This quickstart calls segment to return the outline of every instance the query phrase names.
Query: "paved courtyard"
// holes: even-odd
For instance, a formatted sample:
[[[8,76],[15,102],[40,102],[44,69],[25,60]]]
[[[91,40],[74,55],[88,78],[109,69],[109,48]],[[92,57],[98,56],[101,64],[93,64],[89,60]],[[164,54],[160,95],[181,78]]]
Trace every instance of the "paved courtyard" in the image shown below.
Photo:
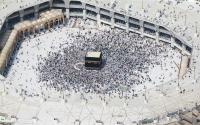
[[[67,37],[63,37],[61,40],[56,41],[45,41],[42,39],[49,39],[55,36],[63,35],[65,36],[65,32],[75,32],[78,30],[76,28],[72,29],[66,28],[61,29],[64,32],[56,31],[42,36],[31,40],[30,42],[26,41],[22,43],[22,47],[24,47],[24,54],[20,55],[21,51],[18,52],[18,56],[24,56],[23,59],[25,58],[31,62],[29,63],[21,61],[23,63],[20,63],[11,67],[11,72],[8,76],[8,81],[11,80],[13,81],[11,86],[7,84],[6,85],[7,90],[9,94],[4,96],[2,94],[1,103],[1,112],[7,113],[11,115],[17,116],[18,120],[17,120],[16,124],[20,124],[24,123],[31,124],[32,122],[32,117],[37,117],[38,119],[37,124],[40,125],[49,124],[53,124],[53,118],[59,118],[59,124],[63,125],[67,123],[71,124],[77,119],[79,119],[83,125],[88,124],[94,124],[96,120],[100,120],[107,124],[114,124],[118,121],[124,122],[126,124],[130,124],[131,122],[138,121],[144,118],[150,118],[157,115],[164,118],[163,123],[166,119],[165,115],[170,112],[185,108],[188,109],[193,107],[200,97],[198,91],[200,86],[197,84],[186,84],[185,80],[180,80],[180,83],[183,89],[175,90],[178,82],[171,81],[168,83],[163,85],[163,92],[167,95],[163,97],[160,97],[161,91],[155,91],[158,90],[162,90],[162,86],[158,86],[147,90],[147,97],[148,103],[144,103],[144,96],[141,95],[145,92],[144,91],[140,93],[137,97],[125,99],[119,99],[117,95],[113,94],[110,96],[106,95],[86,94],[83,95],[72,92],[65,92],[64,94],[67,101],[65,104],[61,103],[63,93],[51,90],[46,90],[43,87],[43,98],[47,98],[47,101],[41,103],[41,98],[42,98],[40,85],[37,84],[34,80],[36,77],[34,74],[34,70],[28,70],[30,66],[37,63],[36,59],[30,55],[35,55],[42,53],[45,55],[46,50],[53,44],[53,45],[57,46],[61,43],[66,40],[73,41],[73,39],[67,39]],[[20,98],[21,88],[28,91],[27,93],[30,97],[22,95],[26,98],[23,102],[18,98]],[[12,75],[12,68],[17,70],[18,74]],[[25,78],[29,80],[30,76],[33,78],[32,82],[26,82]],[[36,47],[38,38],[41,40],[41,44]],[[184,94],[180,94],[180,90],[186,89],[186,92]],[[20,73],[25,73],[22,78],[16,76],[20,76]],[[26,50],[29,52],[30,56],[27,56]],[[3,92],[3,86],[1,83],[1,87]],[[105,98],[105,101],[101,100],[101,98]],[[52,43],[50,44],[44,44],[47,42]],[[26,69],[22,68],[25,64]],[[189,76],[184,79],[189,79]],[[55,49],[52,51],[56,51],[56,47]],[[16,82],[19,80],[21,82]]]
[[[9,94],[5,95],[1,94],[0,103],[0,112],[6,113],[10,116],[13,115],[17,117],[16,125],[29,124],[33,124],[32,117],[38,117],[37,125],[53,125],[53,119],[58,117],[60,125],[73,124],[76,119],[79,119],[83,125],[92,125],[98,120],[103,121],[105,125],[112,125],[119,121],[124,122],[125,125],[146,118],[151,118],[157,115],[161,118],[160,124],[164,124],[166,120],[166,115],[167,113],[181,109],[189,109],[195,106],[196,103],[199,104],[200,97],[199,88],[200,90],[199,81],[200,68],[198,64],[200,63],[198,45],[199,47],[199,38],[193,37],[195,30],[195,22],[200,19],[197,10],[198,5],[194,5],[195,9],[191,10],[188,9],[188,3],[184,2],[175,6],[164,6],[165,1],[160,4],[158,1],[144,1],[144,7],[149,11],[144,15],[147,17],[142,17],[136,14],[135,16],[140,18],[155,18],[156,11],[165,8],[168,15],[167,17],[163,16],[159,22],[164,25],[165,25],[169,22],[168,26],[172,32],[175,26],[179,29],[174,31],[178,36],[182,36],[183,32],[181,30],[184,23],[184,15],[187,14],[187,23],[188,29],[185,31],[186,35],[181,38],[188,42],[191,46],[193,44],[194,48],[192,56],[192,65],[191,71],[187,72],[184,78],[180,78],[181,89],[176,90],[177,84],[177,80],[172,82],[168,82],[163,85],[163,91],[166,95],[160,98],[161,91],[155,91],[158,89],[162,90],[160,86],[146,90],[148,103],[144,103],[144,92],[141,92],[137,97],[126,99],[120,99],[114,94],[109,97],[108,95],[101,95],[91,94],[81,95],[73,93],[65,93],[67,102],[65,104],[61,103],[62,93],[54,91],[43,90],[44,96],[47,100],[47,101],[40,103],[41,94],[41,89],[34,85],[35,83],[30,83],[28,88],[24,85],[20,87],[18,83],[14,82],[11,86],[6,84],[6,89]],[[18,10],[19,6],[16,6],[16,1],[12,2],[14,0],[5,0],[9,7],[4,10],[0,10],[1,18],[5,18],[6,12],[10,13],[14,9]],[[24,101],[19,100],[21,88],[28,90],[28,94],[36,93],[40,96],[30,97],[26,96]],[[133,0],[132,3],[132,7],[134,12],[140,11],[141,5],[141,1]],[[173,7],[176,7],[177,21],[174,23],[170,23],[171,21],[170,12],[173,12]],[[130,1],[117,1],[117,9],[124,8],[125,4]],[[34,46],[35,42],[33,45],[28,45],[29,42],[24,42],[22,46],[27,47]],[[192,84],[193,78],[196,75],[196,84]],[[33,47],[37,51],[30,54],[39,53],[37,46]],[[0,84],[1,92],[3,92],[4,84]],[[23,5],[30,3],[30,1],[24,1]],[[191,36],[194,40],[188,40],[188,36]],[[10,75],[7,80],[11,80],[13,75]],[[194,73],[193,66],[197,66]],[[105,102],[98,97],[105,98]],[[16,77],[12,78],[16,80],[20,78]],[[185,89],[185,93],[179,93]],[[84,97],[87,101],[80,99]],[[108,105],[104,105],[106,101]],[[21,84],[24,84],[24,79]],[[96,1],[90,1],[94,3]],[[58,32],[54,32],[56,35]],[[193,63],[194,60],[197,63]],[[28,74],[26,78],[29,78]]]

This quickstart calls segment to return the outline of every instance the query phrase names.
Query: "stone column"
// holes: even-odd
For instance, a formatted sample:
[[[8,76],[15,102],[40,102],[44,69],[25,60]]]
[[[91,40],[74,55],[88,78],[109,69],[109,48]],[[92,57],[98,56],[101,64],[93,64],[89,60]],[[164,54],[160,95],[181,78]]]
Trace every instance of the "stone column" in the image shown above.
[[[156,43],[159,44],[159,26],[157,25],[155,25],[156,37]]]
[[[53,28],[55,28],[55,20],[53,20]]]
[[[35,35],[35,27],[33,27],[33,35]]]
[[[50,28],[50,21],[48,24],[48,31]]]
[[[140,27],[141,37],[144,37],[144,21],[140,20]]]
[[[186,45],[184,44],[182,44],[182,52],[181,50],[182,54],[184,54],[186,53]]]
[[[111,19],[111,28],[115,28],[114,27],[115,22],[113,16]]]
[[[99,27],[101,24],[100,18],[100,14],[97,14],[97,23]]]
[[[171,38],[171,47],[174,47],[175,39],[173,35]]]
[[[6,23],[5,21],[6,25],[6,29],[8,29],[8,23],[9,19],[7,17],[6,19]]]
[[[51,7],[52,9],[52,1],[54,0],[49,0],[50,9]]]
[[[38,17],[39,5],[36,5],[34,6],[34,10],[35,14],[34,12],[35,19],[36,19],[40,18]]]
[[[125,16],[126,29],[126,33],[129,33],[129,17],[127,16]]]
[[[65,24],[65,20],[64,16],[62,16],[62,20],[63,26]]]
[[[83,11],[83,18],[85,21],[86,17],[86,4],[84,3],[82,3]]]
[[[65,8],[66,10],[65,15],[68,20],[70,16],[69,9],[69,4],[70,0],[63,0],[65,4]]]
[[[38,12],[35,12],[35,19],[38,19],[39,17]]]
[[[23,21],[23,17],[20,17],[20,22]]]
[[[25,31],[23,31],[23,40],[25,37]]]
[[[156,43],[159,44],[159,31],[156,30]]]
[[[20,21],[23,21],[24,14],[24,10],[20,10],[19,12],[20,16]]]
[[[114,20],[114,12],[112,11],[110,12],[111,16],[110,14],[111,18],[111,28],[114,28],[115,21]]]
[[[40,33],[40,24],[38,27],[38,33]]]
[[[101,23],[100,14],[100,8],[98,7],[96,7],[97,19],[97,23],[99,27]]]
[[[30,29],[28,29],[28,37],[30,34]]]
[[[70,16],[69,8],[66,8],[66,10],[65,15],[68,20]]]
[[[130,23],[126,22],[126,33],[129,33],[129,24]]]
[[[83,18],[85,21],[86,17],[86,10],[87,9],[83,8]]]

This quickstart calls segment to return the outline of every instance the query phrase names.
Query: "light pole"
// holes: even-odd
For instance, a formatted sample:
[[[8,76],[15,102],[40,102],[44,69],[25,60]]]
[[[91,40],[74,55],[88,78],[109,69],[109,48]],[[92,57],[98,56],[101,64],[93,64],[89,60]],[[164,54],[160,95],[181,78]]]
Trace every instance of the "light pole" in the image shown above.
[[[64,90],[62,90],[63,95],[63,99],[65,99],[64,94]]]
[[[142,1],[142,10],[143,8],[143,0]]]
[[[5,91],[5,84],[4,80],[2,80],[4,88],[4,93]]]
[[[162,83],[162,95],[164,93],[163,90],[163,80],[161,81]]]
[[[184,26],[186,26],[186,16],[185,14],[185,19]]]
[[[178,74],[178,88],[180,86],[179,83],[179,78],[180,74]],[[179,69],[179,71],[180,71],[180,70]]]
[[[161,87],[161,90],[160,97],[163,97],[164,96],[163,85],[163,80],[159,82],[162,82],[162,85],[158,87]]]
[[[104,97],[103,101],[104,100],[105,103],[105,97],[106,99],[105,94],[105,88],[103,91]]]
[[[173,16],[175,19],[175,8],[174,6],[174,11]]]
[[[145,88],[145,100],[147,100],[146,95],[146,85]]]
[[[19,84],[21,91],[20,96],[22,96],[22,86],[24,85],[20,84]]]
[[[41,88],[41,94],[40,103],[44,103],[42,102],[46,101],[44,97],[43,99],[43,92],[42,87],[44,86],[40,86]]]
[[[22,89],[23,84],[19,84],[21,91],[21,93],[18,95],[20,95],[19,100],[22,101],[25,99],[22,97]]]
[[[181,56],[181,60],[179,68],[177,65],[179,71],[178,72],[178,82],[177,91],[180,85],[179,83],[180,71],[182,60],[182,53]]]
[[[145,91],[145,97],[144,104],[147,104],[148,103],[146,95],[146,91],[147,87],[146,86],[144,87]]]
[[[41,95],[43,99],[43,97],[42,86],[40,86],[41,88]]]
[[[61,103],[65,103],[66,102],[64,94],[64,89],[62,89],[62,96]]]
[[[5,94],[5,85],[4,81],[6,80],[1,79],[0,80],[3,84],[3,91]]]
[[[196,24],[196,34],[197,32],[197,22],[195,22]]]
[[[196,67],[194,65],[194,84],[196,82],[195,77],[195,71]]]

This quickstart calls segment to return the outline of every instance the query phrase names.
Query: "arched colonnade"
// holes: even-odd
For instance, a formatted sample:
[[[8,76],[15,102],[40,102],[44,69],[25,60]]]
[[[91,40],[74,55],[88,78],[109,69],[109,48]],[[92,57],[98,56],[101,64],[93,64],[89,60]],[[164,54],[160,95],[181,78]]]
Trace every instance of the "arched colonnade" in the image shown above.
[[[36,20],[32,21],[26,20],[27,21],[23,21],[15,25],[14,24],[14,28],[11,33],[0,55],[0,74],[3,74],[5,67],[7,66],[11,56],[13,53],[17,43],[19,39],[26,37],[30,35],[35,35],[33,34],[38,33],[44,30],[48,30],[55,27],[56,26],[61,25],[59,24],[64,24],[64,14],[61,12],[57,11],[53,9],[54,10],[44,12],[40,14],[40,18]]]
[[[54,10],[44,12],[40,14],[40,18],[31,22],[32,21],[24,21],[19,23],[14,26],[14,29],[18,30],[19,34],[19,37],[22,38],[26,37],[30,35],[32,35],[36,33],[40,33],[41,31],[48,30],[51,28],[53,28],[61,24],[64,24],[64,14],[61,12],[57,11],[53,9]]]

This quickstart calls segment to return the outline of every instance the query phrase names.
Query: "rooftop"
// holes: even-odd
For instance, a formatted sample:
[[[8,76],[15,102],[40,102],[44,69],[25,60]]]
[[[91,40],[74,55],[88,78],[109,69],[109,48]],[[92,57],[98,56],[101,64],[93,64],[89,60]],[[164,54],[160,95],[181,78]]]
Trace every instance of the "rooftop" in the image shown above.
[[[189,46],[192,46],[193,41],[199,41],[199,37],[195,38],[194,33],[196,32],[195,27],[196,23],[194,22],[198,22],[199,19],[200,21],[199,10],[199,6],[195,0],[182,1],[177,4],[177,1],[173,0],[169,0],[172,2],[169,4],[168,0],[143,0],[143,8],[145,11],[145,13],[141,13],[142,5],[142,1],[140,0],[116,0],[117,5],[114,9],[115,12],[124,13],[124,15],[129,15],[139,19],[142,19],[146,21],[150,22],[154,24],[158,24],[162,26],[166,26],[169,30],[173,32],[175,36],[178,36],[178,38],[187,42]],[[17,1],[13,0],[6,0],[5,3],[7,6],[3,11],[1,7],[0,12],[1,16],[0,19],[2,19],[2,23],[5,21],[6,17],[7,17],[14,12],[23,9],[45,2],[50,0],[35,1],[37,0],[32,1],[30,0],[23,1],[22,3],[17,3]],[[110,1],[102,0],[98,0],[98,3],[94,0],[81,0],[82,2],[86,2],[86,3],[95,5],[96,6],[108,9],[112,9],[106,4],[110,3]],[[125,5],[131,5],[130,11],[129,13],[119,12],[127,6]],[[157,20],[156,15],[159,11],[162,13],[160,18],[158,19]],[[184,32],[182,29],[185,24],[185,15],[186,17],[186,24],[187,28]],[[175,18],[175,22],[171,21],[174,16]],[[191,39],[193,40],[188,40],[189,37],[193,38]],[[198,26],[197,31],[199,31],[200,30]],[[21,9],[20,6],[24,6]],[[2,26],[0,24],[0,30]],[[176,27],[176,30],[173,29]],[[185,35],[182,34],[185,33]]]
[[[101,52],[87,52],[86,57],[87,57],[100,58]]]

